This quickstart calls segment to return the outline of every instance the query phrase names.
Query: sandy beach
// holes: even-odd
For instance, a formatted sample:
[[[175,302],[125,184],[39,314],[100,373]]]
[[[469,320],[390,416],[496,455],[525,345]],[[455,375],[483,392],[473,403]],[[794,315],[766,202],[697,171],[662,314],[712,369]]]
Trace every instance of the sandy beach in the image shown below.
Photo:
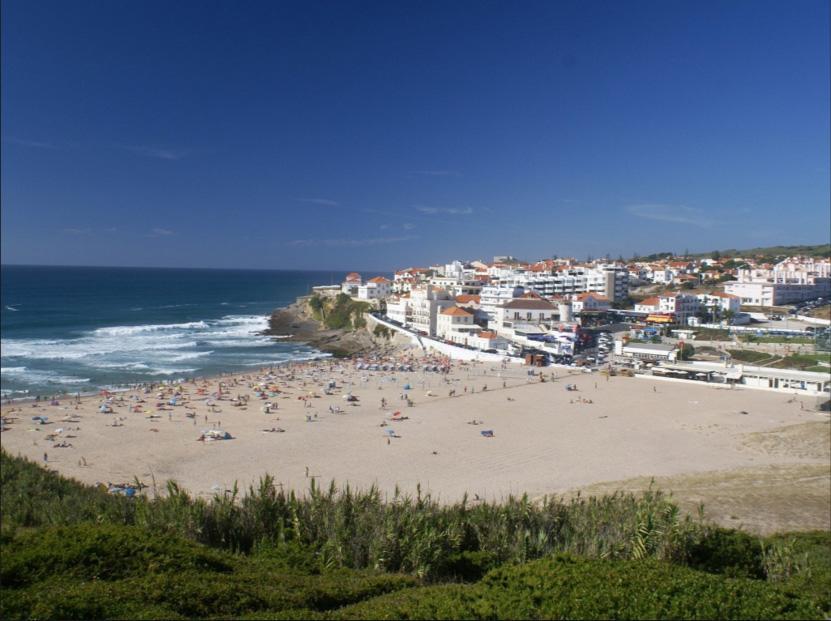
[[[817,399],[780,393],[574,372],[561,368],[535,369],[514,365],[450,362],[448,373],[422,370],[423,360],[413,360],[414,371],[369,371],[356,369],[355,361],[332,359],[263,369],[249,373],[92,397],[2,406],[9,427],[0,436],[4,450],[44,463],[51,469],[86,483],[140,481],[160,489],[171,478],[196,494],[210,495],[238,484],[244,488],[266,473],[299,492],[308,488],[311,477],[328,486],[330,481],[365,488],[374,484],[390,496],[396,488],[414,494],[418,485],[442,501],[454,502],[467,493],[473,498],[499,499],[511,494],[569,494],[579,490],[642,489],[654,476],[662,489],[672,490],[687,508],[714,499],[713,492],[731,487],[735,506],[715,511],[715,518],[732,526],[743,524],[760,531],[829,527],[831,456],[828,413],[816,411]],[[768,483],[785,494],[780,507],[767,503],[764,521],[750,519]],[[229,432],[231,440],[199,441],[203,433]],[[806,498],[805,511],[793,511],[794,499]],[[48,416],[48,424],[36,424],[32,416]]]

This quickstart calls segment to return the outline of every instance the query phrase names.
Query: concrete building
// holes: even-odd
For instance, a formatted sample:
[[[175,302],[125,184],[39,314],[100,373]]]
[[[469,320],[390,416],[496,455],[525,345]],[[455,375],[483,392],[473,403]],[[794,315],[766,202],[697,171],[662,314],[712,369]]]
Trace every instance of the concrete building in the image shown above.
[[[432,285],[422,285],[411,290],[409,303],[410,313],[409,323],[404,323],[418,331],[425,333],[430,336],[435,336],[437,328],[437,317],[439,312],[444,309],[456,305],[454,301],[444,289],[434,289]]]
[[[794,303],[803,300],[831,296],[831,261],[825,259],[821,260],[805,257],[791,257],[775,265],[772,269],[762,268],[737,269],[737,281],[725,283],[725,292],[739,297],[744,304],[763,306],[771,306]]]
[[[591,312],[599,312],[608,310],[610,308],[609,299],[603,295],[595,293],[574,294],[571,299],[572,313]]]
[[[445,340],[459,344],[467,345],[470,337],[481,332],[481,328],[474,323],[474,314],[456,306],[441,309],[437,316],[437,322],[436,335]]]
[[[391,292],[391,281],[383,277],[378,276],[370,279],[365,283],[358,287],[357,298],[364,300],[382,300],[388,298]]]
[[[751,388],[773,390],[790,393],[800,393],[821,396],[831,393],[831,374],[790,369],[781,369],[748,365],[730,365],[714,362],[672,362],[658,365],[651,372],[656,375],[724,384],[742,385]]]
[[[480,307],[489,321],[496,321],[497,313],[497,309],[506,302],[519,297],[525,293],[525,288],[517,285],[487,285],[482,288],[479,295],[480,299]]]
[[[346,294],[355,297],[358,295],[358,289],[362,283],[362,279],[359,273],[354,272],[347,274],[341,286],[341,291]]]
[[[502,304],[497,310],[495,329],[501,335],[510,338],[516,331],[531,332],[538,332],[541,326],[551,326],[559,320],[559,313],[557,307],[552,303],[544,299],[524,298],[517,298]]]
[[[513,270],[499,275],[499,283],[503,285],[521,286],[548,298],[571,295],[588,292],[600,294],[612,301],[625,299],[628,295],[629,273],[625,267],[614,265],[601,265],[593,268],[576,266],[553,268],[546,271],[539,271],[548,266],[536,266],[530,270]]]
[[[386,314],[389,319],[402,325],[408,325],[412,323],[412,312],[410,304],[410,293],[394,296],[387,300],[386,309]]]
[[[616,340],[614,349],[616,358],[620,361],[636,361],[640,363],[666,361],[674,361],[678,351],[674,345],[666,344],[640,343],[630,343],[624,344],[621,340]]]

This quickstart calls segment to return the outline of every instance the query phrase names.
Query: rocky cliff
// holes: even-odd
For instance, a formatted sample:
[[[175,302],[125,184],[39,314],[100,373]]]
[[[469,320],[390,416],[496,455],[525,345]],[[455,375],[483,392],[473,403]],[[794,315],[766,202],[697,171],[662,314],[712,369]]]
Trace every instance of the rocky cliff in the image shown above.
[[[270,317],[270,328],[265,333],[270,335],[284,337],[283,340],[307,343],[320,350],[341,357],[362,354],[387,355],[395,349],[395,345],[388,339],[374,336],[367,327],[348,329],[329,329],[320,321],[315,318],[308,303],[310,297],[302,297],[287,307],[275,310]]]

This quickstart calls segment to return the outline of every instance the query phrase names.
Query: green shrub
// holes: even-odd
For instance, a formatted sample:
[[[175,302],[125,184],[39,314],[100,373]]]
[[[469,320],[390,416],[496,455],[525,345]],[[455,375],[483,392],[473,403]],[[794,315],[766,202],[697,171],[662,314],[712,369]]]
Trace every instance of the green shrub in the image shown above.
[[[822,618],[822,612],[816,604],[761,581],[725,578],[654,560],[636,561],[592,560],[562,556],[514,566],[504,566],[489,573],[480,583],[473,585],[448,585],[408,590],[347,607],[331,614],[333,619],[448,619],[608,619],[686,618],[691,619],[777,618],[782,619]]]
[[[150,573],[177,571],[192,569],[227,573],[232,567],[223,554],[176,537],[156,534],[140,528],[108,525],[83,524],[69,527],[55,527],[21,534],[3,546],[0,558],[0,581],[5,586],[21,586],[57,576],[89,580],[114,580]]]
[[[765,577],[765,570],[763,564],[763,546],[759,538],[740,531],[717,528],[708,528],[700,539],[690,546],[689,551],[688,564],[694,568],[713,573],[719,573],[734,577],[744,577],[761,579]]]
[[[559,557],[518,566],[500,568],[492,572],[478,586],[483,596],[492,602],[496,618],[607,618],[630,619],[661,618],[712,619],[747,618],[777,618],[782,619],[821,618],[822,614],[818,606],[809,600],[800,599],[764,582],[715,576],[659,561],[617,561],[578,559],[573,557]]]

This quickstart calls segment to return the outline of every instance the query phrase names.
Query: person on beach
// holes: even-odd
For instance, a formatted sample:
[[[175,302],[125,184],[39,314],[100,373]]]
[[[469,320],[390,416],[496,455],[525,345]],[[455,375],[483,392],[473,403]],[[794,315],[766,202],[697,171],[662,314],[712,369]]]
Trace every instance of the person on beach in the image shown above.
[[[44,452],[43,457],[43,459],[44,463],[48,463],[48,457],[47,452]]]

